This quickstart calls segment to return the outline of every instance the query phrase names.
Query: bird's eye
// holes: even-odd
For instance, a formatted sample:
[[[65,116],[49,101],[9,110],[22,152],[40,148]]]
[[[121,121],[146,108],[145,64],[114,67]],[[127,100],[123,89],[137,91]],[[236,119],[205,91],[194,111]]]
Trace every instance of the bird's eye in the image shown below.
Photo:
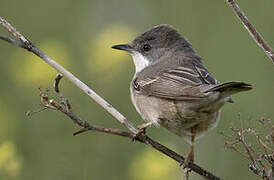
[[[151,48],[152,47],[148,44],[145,44],[143,47],[144,52],[145,51],[149,51]]]

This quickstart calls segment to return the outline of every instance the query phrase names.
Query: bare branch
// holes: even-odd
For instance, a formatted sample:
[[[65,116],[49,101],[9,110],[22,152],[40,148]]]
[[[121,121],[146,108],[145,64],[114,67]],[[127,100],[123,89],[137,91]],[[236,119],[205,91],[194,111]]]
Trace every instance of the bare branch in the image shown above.
[[[274,63],[274,53],[272,49],[263,38],[260,34],[250,22],[244,13],[237,4],[234,0],[227,0],[228,3],[233,10],[234,12],[240,20],[249,33],[255,41],[259,47],[261,47],[266,55],[271,59],[272,63]]]
[[[272,135],[272,130],[271,121],[262,121],[262,119],[258,120],[259,125],[264,125],[269,128],[263,128],[266,129],[267,135],[264,137],[260,134],[254,129],[250,127],[243,127],[242,117],[238,116],[241,124],[241,128],[236,128],[231,126],[230,128],[234,136],[229,136],[222,133],[223,136],[230,140],[225,142],[225,147],[229,148],[240,154],[249,160],[248,169],[265,180],[272,180],[274,177],[273,171],[274,169],[274,152],[273,147],[274,143],[272,141],[268,141],[268,137]],[[251,143],[248,143],[250,139]]]
[[[100,105],[119,121],[121,123],[127,127],[130,131],[136,134],[139,130],[129,121],[118,111],[102,98],[91,89],[63,67],[48,56],[43,52],[36,47],[9,23],[4,19],[0,16],[0,24],[9,32],[21,42],[22,43],[18,43],[18,42],[8,38],[0,38],[10,43],[12,43],[20,47],[22,47],[30,51],[39,57],[45,62],[62,74],[67,78],[74,84],[83,91]],[[0,36],[3,37],[5,36]]]
[[[31,47],[31,43],[18,31],[17,32],[16,28],[11,25],[11,24],[1,17],[0,18],[0,24],[9,32],[15,37],[21,41],[19,42],[21,42],[27,47]]]
[[[58,87],[54,87],[57,93],[61,99],[61,103],[59,103],[55,100],[49,98],[47,92],[44,92],[40,90],[40,95],[41,101],[44,107],[47,108],[49,107],[61,112],[70,118],[75,123],[82,128],[78,131],[74,133],[73,134],[73,135],[77,135],[88,131],[94,131],[126,137],[139,142],[143,143],[152,147],[158,151],[166,155],[181,164],[186,159],[182,156],[173,151],[157,142],[153,140],[146,135],[145,134],[141,134],[138,136],[131,132],[126,131],[121,129],[111,128],[100,127],[92,125],[86,121],[83,120],[73,113],[71,109],[72,109],[70,104],[68,100],[63,96]],[[195,164],[191,162],[188,166],[188,168],[201,175],[211,180],[221,180],[221,178],[214,176],[214,175]],[[58,85],[60,81],[62,76],[57,75],[56,81],[58,81],[54,83],[54,85]]]
[[[18,41],[3,35],[0,35],[0,39],[1,39],[15,45],[20,47],[26,49],[26,48],[25,44],[20,41]]]
[[[94,100],[106,110],[120,122],[130,130],[130,132],[119,129],[107,128],[94,126],[85,121],[82,120],[74,114],[72,113],[71,106],[69,102],[60,92],[58,87],[55,87],[56,92],[58,93],[61,98],[61,103],[59,103],[53,99],[49,99],[47,93],[40,90],[40,94],[42,105],[46,108],[54,109],[59,111],[65,114],[73,120],[73,122],[83,128],[79,131],[73,134],[75,135],[85,132],[89,130],[92,130],[126,137],[133,138],[138,141],[148,145],[152,147],[162,153],[168,156],[181,164],[186,159],[182,156],[153,140],[144,134],[136,135],[139,130],[118,111],[102,98],[98,95],[85,84],[64,68],[36,47],[9,23],[7,21],[0,17],[0,24],[7,30],[15,37],[20,41],[11,39],[1,35],[0,38],[5,41],[16,45],[29,51],[33,53],[39,57],[45,62],[62,74]],[[206,170],[193,163],[189,163],[187,167],[195,172],[199,174],[207,179],[214,180],[222,180],[218,177]],[[60,80],[63,76],[57,76],[55,86],[58,86]]]

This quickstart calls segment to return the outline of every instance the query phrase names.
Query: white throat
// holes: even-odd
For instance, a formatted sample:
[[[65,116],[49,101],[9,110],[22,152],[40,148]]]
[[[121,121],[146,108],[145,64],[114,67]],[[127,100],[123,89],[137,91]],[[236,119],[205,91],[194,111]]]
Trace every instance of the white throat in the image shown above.
[[[136,72],[134,73],[137,73],[144,69],[146,67],[150,64],[148,59],[142,55],[142,54],[138,52],[135,52],[130,55],[132,56],[135,66],[135,70]]]

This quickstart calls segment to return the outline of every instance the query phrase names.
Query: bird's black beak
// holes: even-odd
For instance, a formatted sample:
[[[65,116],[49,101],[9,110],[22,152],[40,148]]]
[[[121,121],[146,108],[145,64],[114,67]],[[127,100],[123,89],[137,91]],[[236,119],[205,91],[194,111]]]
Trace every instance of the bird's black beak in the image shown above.
[[[122,50],[130,52],[134,49],[128,44],[119,44],[121,45],[116,45],[112,46],[113,49]]]

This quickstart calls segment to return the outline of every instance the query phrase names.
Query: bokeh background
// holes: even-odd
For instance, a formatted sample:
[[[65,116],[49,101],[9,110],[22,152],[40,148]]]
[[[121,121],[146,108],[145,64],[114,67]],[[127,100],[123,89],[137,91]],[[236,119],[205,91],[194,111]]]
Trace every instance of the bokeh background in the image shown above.
[[[136,1],[130,0],[57,0],[29,0],[25,1],[13,0],[0,0],[0,15],[9,21],[40,48],[87,84],[137,125],[143,122],[131,103],[129,92],[129,85],[134,72],[134,67],[130,56],[125,53],[116,51],[109,48],[113,45],[130,41],[137,35],[155,25],[164,23],[173,25],[189,40],[203,59],[206,66],[219,81],[240,80],[254,85],[254,90],[234,96],[235,103],[226,105],[223,109],[221,120],[217,128],[207,134],[201,139],[197,141],[195,162],[225,179],[259,179],[247,169],[248,161],[238,154],[224,148],[225,139],[217,132],[222,131],[229,133],[229,127],[231,123],[238,124],[237,113],[241,111],[243,119],[249,119],[253,122],[262,117],[269,118],[274,118],[273,106],[274,78],[273,64],[257,46],[239,22],[225,1],[212,1],[198,0],[194,1],[178,0],[167,1],[163,0],[140,0]],[[65,180],[75,179],[92,180],[100,179],[123,180],[150,180],[181,179],[182,170],[177,163],[152,149],[139,143],[132,143],[129,139],[93,132],[89,132],[75,137],[71,134],[78,129],[69,119],[62,114],[50,110],[28,117],[24,114],[29,110],[39,109],[39,97],[38,87],[51,88],[56,72],[33,55],[24,50],[0,41],[0,179],[23,180],[35,179],[44,180],[52,179]],[[74,112],[91,123],[108,127],[122,127],[119,123],[104,110],[68,81],[63,79],[61,86],[63,92],[71,101]],[[260,1],[250,1],[238,0],[239,4],[266,39],[274,48],[274,19],[273,11],[274,1],[270,0]],[[161,128],[150,128],[147,133],[152,137],[178,152],[185,155],[190,147],[180,138]],[[193,173],[191,179],[203,179]],[[7,34],[1,27],[0,33]]]

